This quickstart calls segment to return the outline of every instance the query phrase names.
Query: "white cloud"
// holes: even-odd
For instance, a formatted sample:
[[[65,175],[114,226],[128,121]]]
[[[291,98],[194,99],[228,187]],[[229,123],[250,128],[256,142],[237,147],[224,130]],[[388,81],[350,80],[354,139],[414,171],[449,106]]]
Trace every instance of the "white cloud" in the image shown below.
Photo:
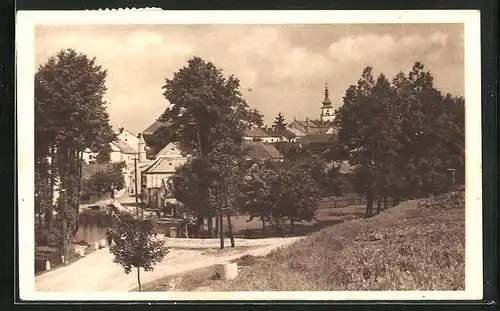
[[[441,43],[442,46],[446,45],[448,37],[448,35],[444,33],[437,31],[432,34],[430,38],[432,42],[437,42]]]
[[[376,35],[372,34],[368,35],[352,36],[344,37],[332,43],[329,47],[329,55],[332,59],[340,61],[348,61],[353,62],[375,60],[378,58],[383,57],[394,60],[394,56],[421,53],[433,48],[436,44],[442,47],[446,45],[448,36],[441,32],[433,32],[430,36],[414,35],[406,36],[396,39],[389,35]]]
[[[292,42],[280,26],[227,25],[223,26],[177,26],[118,28],[104,26],[96,27],[47,27],[37,34],[36,42],[37,46],[36,57],[37,64],[44,63],[49,56],[64,48],[73,48],[92,57],[96,56],[99,64],[108,71],[106,100],[110,102],[109,109],[112,122],[139,132],[149,125],[169,105],[161,93],[165,78],[169,78],[193,56],[199,56],[224,70],[224,75],[233,74],[240,79],[242,92],[250,105],[265,114],[266,122],[272,122],[272,118],[281,110],[288,119],[318,116],[323,94],[324,83],[328,81],[332,103],[340,104],[342,92],[359,78],[363,66],[372,65],[376,73],[383,72],[390,77],[400,70],[407,71],[415,60],[422,60],[436,77],[436,81],[442,84],[440,77],[447,81],[445,85],[452,91],[461,87],[461,72],[455,63],[449,61],[447,70],[442,70],[441,60],[449,53],[446,44],[455,42],[448,34],[439,30],[398,37],[384,34],[344,35],[327,47],[319,48],[315,42],[298,44]],[[311,28],[311,37],[320,31]],[[449,72],[455,73],[450,80]]]
[[[393,38],[387,35],[383,36],[371,35],[362,35],[355,37],[344,37],[333,43],[328,47],[329,56],[335,60],[348,61],[356,61],[367,57],[373,57],[388,54],[395,49],[397,44]]]

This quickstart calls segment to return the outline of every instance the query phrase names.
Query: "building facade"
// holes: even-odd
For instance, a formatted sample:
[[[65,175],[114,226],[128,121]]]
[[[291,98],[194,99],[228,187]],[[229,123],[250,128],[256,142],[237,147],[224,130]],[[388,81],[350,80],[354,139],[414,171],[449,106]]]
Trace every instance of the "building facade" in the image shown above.
[[[141,178],[141,186],[143,193],[143,200],[147,209],[156,210],[162,210],[166,205],[166,203],[177,203],[174,197],[169,193],[168,186],[170,180],[177,168],[185,164],[190,157],[190,155],[183,153],[177,143],[168,143],[156,156],[156,159],[142,171]]]

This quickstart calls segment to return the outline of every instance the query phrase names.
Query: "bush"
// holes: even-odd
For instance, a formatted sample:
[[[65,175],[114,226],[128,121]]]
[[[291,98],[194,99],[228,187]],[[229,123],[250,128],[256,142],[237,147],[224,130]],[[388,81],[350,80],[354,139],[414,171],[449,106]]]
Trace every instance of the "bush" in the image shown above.
[[[457,208],[461,209],[465,208],[465,202],[464,193],[461,191],[452,191],[439,196],[434,196],[424,199],[418,203],[419,208],[440,209],[450,209]]]

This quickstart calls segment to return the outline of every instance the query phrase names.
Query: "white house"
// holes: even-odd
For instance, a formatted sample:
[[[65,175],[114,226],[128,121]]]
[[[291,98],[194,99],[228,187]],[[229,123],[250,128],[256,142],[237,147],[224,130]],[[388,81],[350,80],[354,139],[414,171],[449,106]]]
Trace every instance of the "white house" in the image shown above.
[[[146,207],[150,209],[160,209],[164,207],[167,202],[175,203],[175,199],[170,195],[169,196],[168,185],[170,179],[175,172],[177,168],[185,164],[190,157],[190,155],[183,153],[177,143],[168,143],[156,156],[156,158],[146,169],[142,170],[142,176],[141,185],[144,192],[144,198],[146,203]]]
[[[110,143],[111,147],[110,160],[111,163],[125,162],[125,163],[127,167],[133,164],[136,157],[137,156],[137,152],[131,147],[123,141],[121,140],[117,140],[117,141]]]
[[[121,128],[119,133],[117,136],[118,140],[122,141],[125,143],[132,149],[136,152],[138,152],[139,139],[138,135],[137,135],[126,129],[122,128]]]
[[[270,127],[267,126],[263,128],[264,132],[267,134],[268,138],[262,141],[265,142],[269,142],[273,143],[278,142],[294,142],[297,136],[291,131],[288,129],[279,130],[274,126]]]

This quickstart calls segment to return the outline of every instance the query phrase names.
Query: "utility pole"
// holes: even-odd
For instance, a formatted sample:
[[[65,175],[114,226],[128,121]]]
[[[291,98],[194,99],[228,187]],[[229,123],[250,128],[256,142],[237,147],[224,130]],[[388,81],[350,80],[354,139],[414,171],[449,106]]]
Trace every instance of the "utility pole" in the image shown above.
[[[139,213],[138,208],[139,210],[138,197],[138,188],[137,181],[138,177],[137,170],[137,157],[135,157],[134,160],[134,171],[135,177],[134,175],[135,191],[135,197],[136,211],[137,216]]]

